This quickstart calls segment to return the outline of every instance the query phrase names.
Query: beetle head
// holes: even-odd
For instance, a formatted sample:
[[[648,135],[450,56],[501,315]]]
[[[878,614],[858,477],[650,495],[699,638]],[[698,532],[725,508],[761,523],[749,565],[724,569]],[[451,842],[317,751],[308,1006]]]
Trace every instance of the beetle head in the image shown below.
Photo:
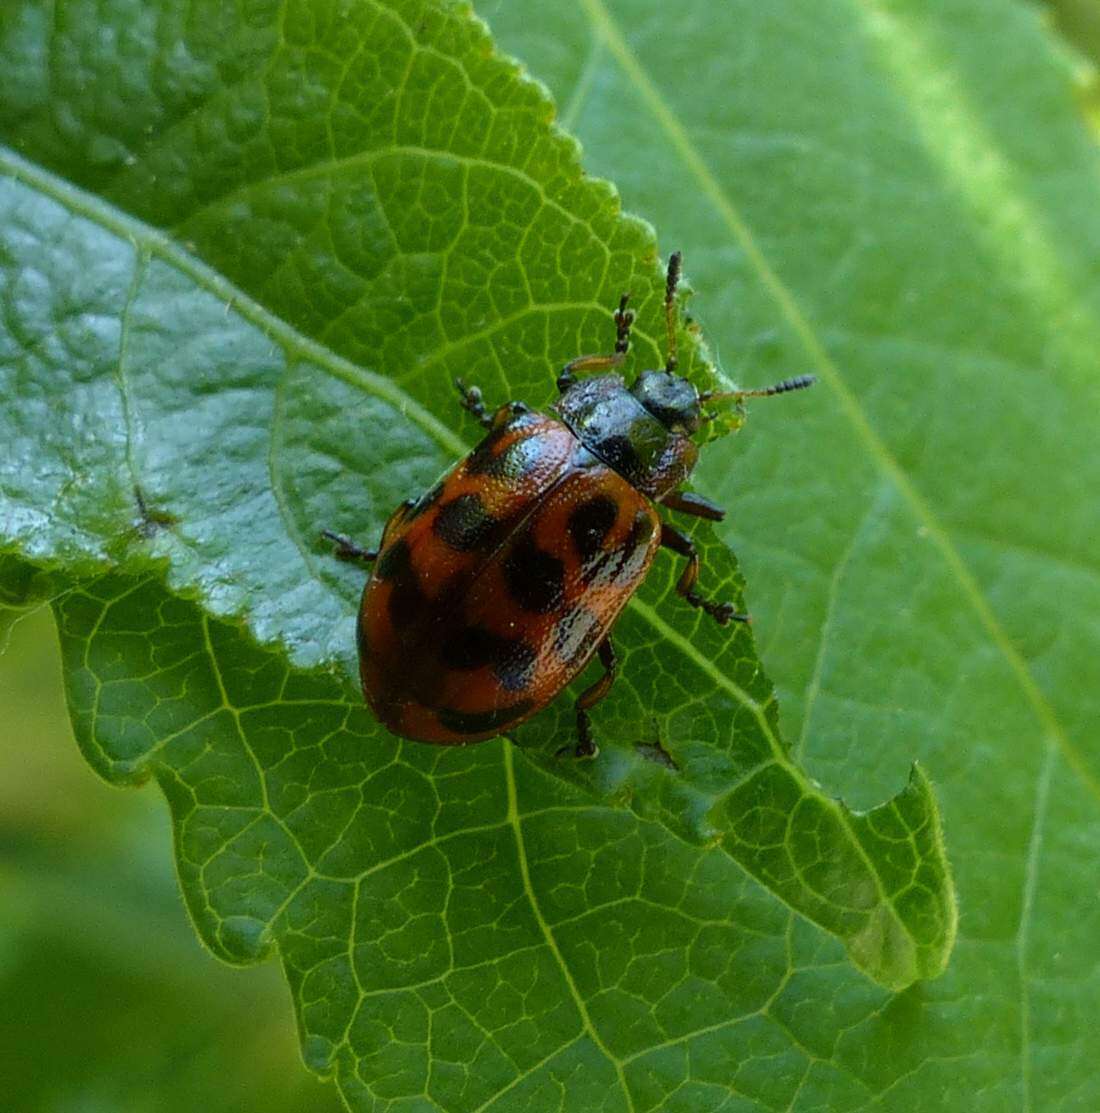
[[[644,371],[631,386],[630,392],[648,412],[672,432],[690,435],[698,430],[702,419],[700,398],[694,386],[686,379],[673,372],[662,370]]]

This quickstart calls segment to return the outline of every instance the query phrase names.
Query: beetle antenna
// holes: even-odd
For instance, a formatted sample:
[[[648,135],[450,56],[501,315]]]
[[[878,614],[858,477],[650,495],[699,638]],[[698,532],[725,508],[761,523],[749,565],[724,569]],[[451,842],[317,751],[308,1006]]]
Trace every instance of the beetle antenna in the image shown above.
[[[751,389],[726,392],[705,392],[700,395],[700,402],[704,403],[730,400],[737,402],[749,397],[766,397],[790,392],[808,388],[817,381],[816,376],[809,374],[805,374],[783,380],[765,388]]]
[[[678,366],[677,335],[677,307],[676,296],[681,274],[682,254],[679,250],[670,255],[667,267],[665,299],[664,303],[667,334],[667,355],[665,369],[666,373],[675,373]]]
[[[616,327],[616,341],[614,350],[615,356],[623,356],[629,350],[630,342],[630,330],[635,318],[633,312],[627,309],[631,294],[627,292],[621,295],[619,305],[613,316]]]

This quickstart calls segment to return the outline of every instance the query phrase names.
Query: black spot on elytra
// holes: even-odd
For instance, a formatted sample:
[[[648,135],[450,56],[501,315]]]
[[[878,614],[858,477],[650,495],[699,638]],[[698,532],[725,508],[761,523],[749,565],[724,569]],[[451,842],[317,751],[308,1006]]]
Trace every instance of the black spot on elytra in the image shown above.
[[[409,548],[405,540],[400,538],[382,554],[375,567],[375,574],[392,584],[388,607],[391,622],[397,631],[412,625],[423,613],[428,602],[421,589],[412,563]]]
[[[472,626],[455,631],[444,641],[440,654],[441,661],[448,668],[465,671],[491,666],[500,684],[509,691],[518,691],[528,685],[536,658],[536,651],[520,638],[504,637],[482,627]]]
[[[480,498],[475,494],[467,493],[441,505],[432,526],[433,533],[454,549],[464,552],[472,551],[484,543],[497,523],[495,518],[486,511]]]
[[[498,450],[501,440],[507,435],[541,420],[538,415],[530,411],[521,403],[511,403],[512,418],[493,430],[474,450],[467,459],[466,472],[470,475],[484,475],[494,478],[519,479],[537,462],[543,450],[540,438],[536,435],[521,436],[502,450]]]
[[[561,560],[539,548],[530,532],[526,532],[518,540],[504,562],[504,572],[507,584],[513,596],[523,609],[535,613],[548,613],[559,605],[564,596],[564,566]]]
[[[470,588],[471,579],[467,570],[460,568],[453,571],[440,581],[437,586],[433,585],[432,598],[432,605],[434,613],[441,616],[446,616],[455,613],[462,604]]]
[[[440,723],[447,729],[457,734],[474,735],[500,729],[520,718],[534,706],[532,700],[520,700],[513,704],[490,711],[473,713],[444,708],[437,712]]]
[[[533,647],[520,639],[516,639],[503,659],[494,666],[494,673],[501,685],[508,691],[520,691],[530,684],[537,656]]]
[[[465,470],[467,474],[472,475],[484,474],[494,465],[496,450],[500,442],[509,433],[509,425],[505,423],[491,430],[488,434],[474,449],[466,459]]]
[[[600,494],[580,504],[571,512],[568,523],[568,529],[578,552],[584,562],[588,562],[601,551],[605,538],[618,517],[618,505],[612,497]]]
[[[382,553],[375,566],[375,574],[384,580],[396,580],[411,571],[411,554],[407,543],[403,538],[392,544]]]
[[[609,465],[626,478],[633,479],[640,475],[642,468],[640,457],[629,437],[621,434],[614,434],[601,439],[596,447],[598,455]]]
[[[472,626],[455,631],[444,641],[440,653],[441,660],[449,668],[461,670],[473,670],[501,661],[512,641],[482,627]]]
[[[393,585],[388,605],[391,622],[396,630],[409,627],[424,613],[427,601],[414,578],[401,580]]]

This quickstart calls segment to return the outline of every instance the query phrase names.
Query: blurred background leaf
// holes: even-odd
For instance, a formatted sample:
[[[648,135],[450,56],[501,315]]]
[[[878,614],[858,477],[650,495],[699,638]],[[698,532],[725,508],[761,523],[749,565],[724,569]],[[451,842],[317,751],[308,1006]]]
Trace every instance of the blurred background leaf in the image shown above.
[[[1076,69],[1076,89],[1078,100],[1096,136],[1100,137],[1100,28],[1100,0],[1034,0],[1047,15],[1052,26],[1071,49],[1079,56],[1081,63]]]
[[[159,794],[118,791],[95,777],[75,747],[63,697],[56,628],[48,608],[18,620],[0,660],[0,952],[0,1062],[1,1108],[16,1113],[229,1113],[262,1109],[269,1113],[333,1113],[343,1107],[332,1084],[315,1079],[302,1068],[286,982],[274,964],[245,970],[219,964],[200,946],[181,900],[172,860],[169,815]]]
[[[1095,64],[1100,61],[1100,2],[1096,0],[1032,0],[1049,13],[1053,25],[1064,38],[1085,57]]]

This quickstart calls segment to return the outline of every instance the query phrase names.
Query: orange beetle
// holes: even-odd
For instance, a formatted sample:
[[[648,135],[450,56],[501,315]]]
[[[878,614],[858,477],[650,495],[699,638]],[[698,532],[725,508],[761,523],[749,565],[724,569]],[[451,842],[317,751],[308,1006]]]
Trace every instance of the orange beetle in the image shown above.
[[[643,372],[630,387],[614,372],[576,381],[578,371],[609,371],[625,359],[633,317],[624,294],[614,315],[618,337],[612,355],[574,358],[557,378],[561,396],[548,417],[513,401],[489,416],[477,389],[458,384],[463,404],[490,431],[478,446],[420,499],[404,502],[388,521],[378,551],[363,550],[341,535],[325,531],[341,557],[374,563],[359,611],[358,638],[361,678],[366,699],[382,723],[402,737],[445,745],[485,740],[512,728],[546,706],[598,652],[605,673],[576,700],[577,756],[596,754],[587,712],[609,692],[617,666],[609,631],[663,545],[688,559],[677,591],[722,624],[743,619],[730,604],[706,601],[695,590],[700,561],[690,538],[659,518],[656,505],[718,521],[725,512],[704,498],[675,490],[690,476],[699,452],[691,438],[706,418],[705,402],[783,393],[811,385],[812,375],[789,379],[764,390],[698,394],[690,382],[676,373],[676,295],[681,259],[675,252],[668,263],[665,304],[669,349],[665,369]]]

